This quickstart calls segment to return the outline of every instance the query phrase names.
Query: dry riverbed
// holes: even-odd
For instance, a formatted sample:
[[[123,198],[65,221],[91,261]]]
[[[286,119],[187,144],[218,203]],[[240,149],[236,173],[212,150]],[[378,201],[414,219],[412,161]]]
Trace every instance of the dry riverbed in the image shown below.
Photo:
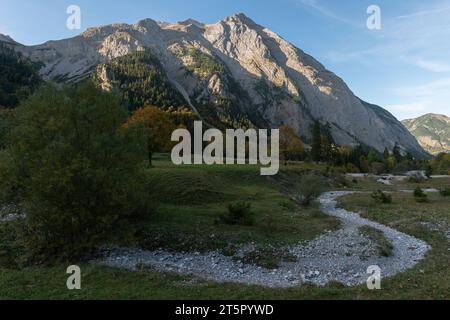
[[[383,225],[361,217],[357,214],[337,207],[337,198],[353,193],[345,191],[325,192],[319,199],[321,210],[325,213],[338,218],[342,221],[342,229],[335,231],[329,231],[310,241],[283,248],[290,256],[294,257],[293,261],[282,261],[276,269],[267,269],[260,266],[245,263],[235,258],[224,255],[217,251],[205,253],[171,252],[163,250],[150,251],[128,248],[111,248],[103,251],[102,258],[95,261],[99,264],[132,270],[136,270],[140,268],[153,268],[165,272],[173,272],[195,276],[204,279],[219,282],[227,282],[285,288],[298,286],[303,283],[310,283],[323,286],[333,280],[349,286],[364,283],[367,279],[367,267],[374,265],[380,266],[382,273],[382,277],[392,276],[413,267],[424,257],[430,246],[423,241]],[[368,237],[361,234],[358,229],[363,226],[369,226],[383,232],[385,237],[392,243],[392,256],[384,257],[380,256],[375,242]],[[241,248],[238,255],[243,256],[253,248],[250,244]]]

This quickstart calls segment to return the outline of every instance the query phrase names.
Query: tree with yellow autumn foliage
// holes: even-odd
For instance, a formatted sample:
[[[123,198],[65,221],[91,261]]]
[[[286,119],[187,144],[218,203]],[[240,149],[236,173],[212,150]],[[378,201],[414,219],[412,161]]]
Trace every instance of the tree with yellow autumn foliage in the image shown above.
[[[304,145],[293,128],[287,125],[284,125],[279,128],[280,132],[280,153],[284,160],[284,164],[287,165],[287,161],[290,160],[299,159],[303,157],[304,153]]]
[[[125,124],[125,129],[136,135],[138,140],[146,152],[150,166],[152,165],[152,160],[154,152],[167,152],[171,145],[171,134],[176,128],[170,120],[170,116],[165,112],[158,108],[153,106],[148,105],[136,110]]]

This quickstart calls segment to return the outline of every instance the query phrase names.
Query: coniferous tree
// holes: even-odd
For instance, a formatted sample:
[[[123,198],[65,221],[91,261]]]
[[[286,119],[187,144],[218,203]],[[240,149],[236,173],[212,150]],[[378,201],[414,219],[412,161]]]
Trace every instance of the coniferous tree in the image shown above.
[[[383,154],[383,159],[386,161],[389,159],[390,155],[388,148],[385,148]]]
[[[162,109],[166,110],[172,107],[180,108],[186,105],[184,98],[172,84],[168,78],[158,58],[148,50],[144,51],[138,51],[112,60],[107,64],[99,66],[97,71],[94,75],[94,81],[101,86],[107,85],[119,90],[122,94],[126,103],[128,103],[128,108],[133,111],[145,105],[155,105]],[[103,68],[110,77],[109,83],[105,84],[103,79],[98,75]]]
[[[10,48],[4,43],[0,42],[0,107],[14,108],[22,101],[32,94],[41,83],[42,81],[38,72],[40,65],[31,61],[19,53]]]
[[[401,154],[400,148],[398,144],[399,143],[396,143],[393,149],[393,155],[396,160],[397,163],[400,163],[402,161],[403,157]]]
[[[333,156],[334,140],[331,134],[331,127],[328,122],[327,125],[323,128],[321,136],[321,159],[324,161],[331,161]]]
[[[322,150],[322,142],[321,127],[319,121],[315,121],[312,127],[312,143],[311,148],[312,146],[311,153],[312,160],[318,162],[322,160],[321,158]]]

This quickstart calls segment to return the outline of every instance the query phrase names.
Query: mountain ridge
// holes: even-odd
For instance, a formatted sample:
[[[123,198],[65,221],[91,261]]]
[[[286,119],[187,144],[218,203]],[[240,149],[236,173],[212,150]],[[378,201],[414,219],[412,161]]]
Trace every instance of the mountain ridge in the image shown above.
[[[145,19],[133,24],[114,24],[90,28],[74,38],[47,42],[36,46],[15,46],[16,49],[32,60],[43,62],[45,66],[40,70],[44,79],[68,82],[76,82],[91,76],[96,71],[98,66],[108,64],[111,60],[139,51],[150,50],[160,61],[169,79],[185,97],[189,98],[191,107],[200,110],[214,106],[215,110],[226,123],[234,123],[233,112],[247,115],[253,125],[260,127],[278,127],[283,124],[291,125],[305,140],[310,139],[310,127],[315,120],[330,125],[333,137],[338,144],[356,145],[362,144],[382,152],[385,147],[392,149],[397,142],[404,151],[422,157],[428,156],[414,138],[390,113],[380,107],[372,105],[357,98],[343,80],[327,69],[319,62],[272,31],[258,24],[241,12],[211,24],[206,24],[190,19],[177,23],[158,22],[151,19]]]
[[[403,120],[402,122],[413,135],[415,135],[418,141],[424,149],[433,154],[437,154],[443,152],[450,152],[450,117],[441,114],[429,113],[416,118]]]

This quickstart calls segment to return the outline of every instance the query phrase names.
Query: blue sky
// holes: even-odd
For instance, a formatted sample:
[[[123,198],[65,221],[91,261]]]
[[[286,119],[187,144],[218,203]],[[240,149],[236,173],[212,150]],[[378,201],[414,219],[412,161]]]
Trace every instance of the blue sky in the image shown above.
[[[29,45],[74,36],[88,27],[116,22],[133,23],[144,18],[173,22],[193,18],[206,23],[215,22],[234,13],[243,12],[258,23],[271,29],[316,58],[332,71],[345,80],[356,95],[367,101],[385,107],[401,120],[431,112],[450,115],[450,0],[282,0],[272,1],[250,0],[132,0],[125,1],[105,0],[0,0],[0,33],[7,34],[19,42]],[[66,28],[66,9],[71,4],[80,5],[82,14],[82,30],[71,31]],[[368,7],[374,3],[381,8],[382,30],[369,30],[366,25]]]

